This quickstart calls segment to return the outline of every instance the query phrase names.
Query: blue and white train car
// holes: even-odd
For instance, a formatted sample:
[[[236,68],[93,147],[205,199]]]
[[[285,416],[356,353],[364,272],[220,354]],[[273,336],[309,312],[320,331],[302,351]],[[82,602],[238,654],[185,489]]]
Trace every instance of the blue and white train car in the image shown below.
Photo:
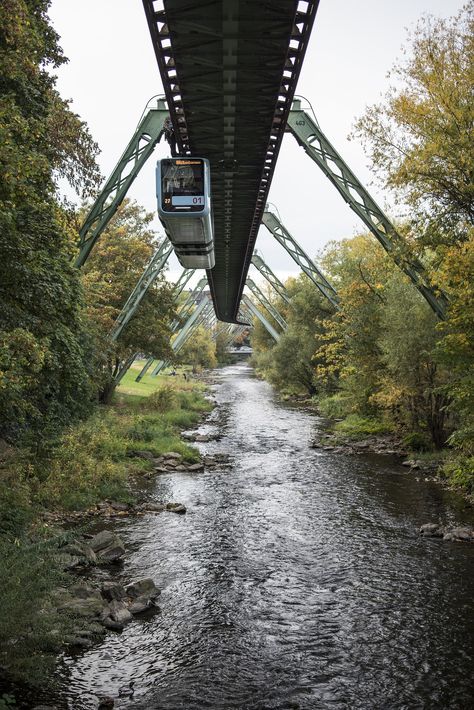
[[[210,168],[208,159],[189,157],[173,157],[157,161],[156,175],[158,215],[173,246],[179,261],[184,268],[209,269],[215,265],[213,223],[210,189]]]

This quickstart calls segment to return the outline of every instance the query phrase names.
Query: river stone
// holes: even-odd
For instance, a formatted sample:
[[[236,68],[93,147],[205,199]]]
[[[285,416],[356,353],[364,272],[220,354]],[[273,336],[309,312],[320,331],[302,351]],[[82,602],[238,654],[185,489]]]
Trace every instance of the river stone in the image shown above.
[[[177,461],[179,461],[182,459],[182,455],[180,453],[176,452],[169,452],[165,454],[164,453],[164,458],[167,459],[173,459]]]
[[[179,514],[185,514],[186,512],[186,508],[183,504],[177,503],[167,503],[166,506],[166,510],[172,512]]]
[[[104,581],[101,588],[102,596],[109,601],[116,600],[121,600],[126,597],[126,593],[125,588],[121,585],[115,582],[111,581]]]
[[[115,631],[122,631],[125,625],[114,620],[109,616],[106,616],[102,621],[103,626],[107,629]]]
[[[152,578],[144,578],[146,579],[139,580],[127,586],[125,591],[128,597],[135,599],[146,597],[150,599],[160,595],[160,590],[156,586]]]
[[[204,465],[201,463],[194,463],[196,464],[191,464],[187,466],[187,470],[192,472],[196,471],[203,471],[204,469]]]
[[[83,560],[82,558],[65,553],[61,553],[54,556],[62,570],[66,571],[73,570],[83,564]]]
[[[139,614],[149,609],[153,605],[150,599],[147,595],[138,597],[135,601],[133,601],[129,607],[130,613],[134,615]]]
[[[444,535],[443,540],[450,541],[470,542],[474,542],[474,530],[466,527],[457,527],[450,531],[449,531]]]
[[[419,529],[420,534],[426,537],[443,537],[444,533],[443,528],[439,524],[433,523],[429,523],[421,526]]]
[[[86,598],[76,597],[62,603],[60,607],[61,610],[70,612],[75,615],[91,618],[101,618],[107,610],[106,602],[101,598],[92,597]]]
[[[90,542],[90,546],[97,556],[99,562],[113,562],[121,559],[125,553],[125,548],[120,538],[112,532],[105,530],[103,530],[93,537]]]
[[[124,625],[125,624],[130,622],[133,618],[125,603],[119,600],[112,600],[109,605],[110,612],[110,616],[112,620]]]

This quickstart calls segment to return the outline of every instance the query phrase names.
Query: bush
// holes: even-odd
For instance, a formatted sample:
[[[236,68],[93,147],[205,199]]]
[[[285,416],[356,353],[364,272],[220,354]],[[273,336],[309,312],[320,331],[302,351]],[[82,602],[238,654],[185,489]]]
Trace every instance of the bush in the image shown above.
[[[349,403],[346,396],[342,393],[337,393],[331,396],[323,398],[317,401],[318,408],[323,416],[336,419],[342,418],[348,415]]]
[[[426,435],[421,432],[413,432],[403,437],[402,442],[404,446],[413,451],[422,452],[428,451],[432,449],[432,444]]]
[[[360,436],[375,435],[389,432],[391,428],[388,424],[379,420],[373,418],[365,417],[355,414],[351,414],[341,422],[337,423],[335,429],[339,432],[352,438]]]
[[[176,399],[177,399],[175,391],[168,387],[162,387],[154,392],[147,398],[145,406],[149,410],[163,413],[173,409],[176,405]]]
[[[54,668],[56,656],[65,637],[70,631],[70,622],[49,603],[53,591],[63,580],[63,576],[58,569],[54,555],[55,543],[43,543],[31,544],[24,540],[11,541],[0,537],[0,587],[2,591],[2,603],[0,609],[0,665],[4,667],[10,679],[15,680],[27,681],[30,686],[44,682],[44,675]],[[3,707],[8,707],[6,699]]]
[[[459,489],[470,495],[474,494],[474,457],[457,456],[445,463],[440,472],[441,477],[445,478],[452,487]]]

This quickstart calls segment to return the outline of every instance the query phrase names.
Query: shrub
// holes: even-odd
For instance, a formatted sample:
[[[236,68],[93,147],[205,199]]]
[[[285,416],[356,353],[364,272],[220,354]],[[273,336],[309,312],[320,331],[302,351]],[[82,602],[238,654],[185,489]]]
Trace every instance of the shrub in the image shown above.
[[[385,422],[369,417],[363,417],[357,414],[351,414],[341,422],[337,423],[335,429],[339,432],[352,438],[359,436],[375,435],[385,433],[390,431],[390,426]]]
[[[413,432],[403,437],[402,442],[404,446],[413,451],[423,452],[428,451],[432,449],[432,445],[429,440],[428,437],[421,432]]]
[[[147,409],[163,413],[173,409],[176,405],[176,399],[177,399],[175,391],[168,387],[162,387],[151,394],[147,399],[145,405]]]

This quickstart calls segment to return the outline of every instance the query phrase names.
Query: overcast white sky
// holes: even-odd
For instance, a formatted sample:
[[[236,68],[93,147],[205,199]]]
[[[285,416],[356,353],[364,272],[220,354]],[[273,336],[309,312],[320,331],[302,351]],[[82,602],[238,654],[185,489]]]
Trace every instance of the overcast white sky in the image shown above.
[[[362,114],[366,106],[379,101],[388,87],[387,72],[398,57],[408,29],[425,13],[446,17],[456,14],[463,4],[461,0],[321,0],[296,93],[307,97],[311,102],[323,131],[380,204],[395,216],[388,197],[371,184],[372,178],[361,146],[347,140],[355,119]],[[129,140],[146,104],[152,96],[163,91],[141,0],[81,0],[80,4],[68,0],[53,0],[50,15],[69,63],[58,71],[58,88],[63,97],[73,99],[72,107],[88,124],[102,151],[99,160],[103,175],[109,175]],[[285,135],[270,193],[270,201],[278,207],[283,222],[311,257],[329,240],[354,235],[362,224],[328,181],[290,135]],[[257,242],[257,247],[270,267],[282,278],[296,272],[296,265],[262,226]],[[155,213],[154,158],[151,159],[131,188],[129,196]],[[169,274],[172,279],[182,270],[173,256]],[[164,157],[168,153],[165,144],[159,144],[154,157]]]

